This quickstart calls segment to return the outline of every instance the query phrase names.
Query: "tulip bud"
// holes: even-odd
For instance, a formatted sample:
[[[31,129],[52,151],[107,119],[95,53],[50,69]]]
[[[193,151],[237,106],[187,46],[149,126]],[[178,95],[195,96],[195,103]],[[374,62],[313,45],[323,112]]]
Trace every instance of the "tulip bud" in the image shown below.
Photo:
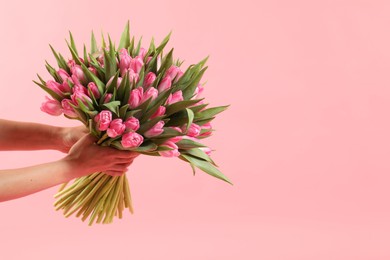
[[[160,93],[170,88],[172,83],[172,81],[170,77],[169,76],[165,76],[159,84],[158,87],[159,94]]]
[[[93,95],[96,99],[100,98],[101,95],[97,86],[94,82],[90,82],[89,84],[88,82],[87,88],[90,89]]]
[[[131,117],[127,119],[124,123],[126,127],[126,129],[132,130],[133,131],[137,131],[139,129],[140,125],[140,123],[138,119],[134,117]]]
[[[149,72],[145,77],[144,84],[144,88],[146,89],[151,86],[154,81],[155,81],[156,77],[156,76],[153,72]]]
[[[166,103],[169,105],[170,104],[177,103],[175,102],[183,101],[182,91],[180,90],[172,94],[170,94],[168,98]]]
[[[143,89],[142,87],[138,87],[138,88],[132,90],[130,96],[128,103],[129,103],[130,108],[134,108],[138,107],[141,102],[143,95]]]
[[[59,101],[51,99],[46,96],[46,101],[42,103],[40,110],[54,116],[58,116],[62,114],[62,107]]]
[[[73,104],[71,100],[69,99],[64,99],[61,101],[61,105],[63,109],[63,113],[69,117],[73,118],[77,118],[78,116],[76,112],[75,112],[73,108],[70,104]]]
[[[156,88],[152,87],[151,87],[145,92],[144,92],[141,102],[142,103],[146,101],[150,98],[152,98],[152,100],[156,99],[158,95],[158,90]]]
[[[153,118],[161,116],[165,114],[166,110],[167,109],[163,106],[159,106],[159,107],[156,111],[151,117],[152,120]]]
[[[163,131],[164,121],[162,121],[162,120],[157,123],[151,128],[144,133],[144,136],[150,138],[150,137],[154,137],[159,135],[164,132]]]
[[[94,120],[97,124],[97,127],[99,131],[103,131],[107,130],[110,125],[110,124],[112,120],[112,115],[111,111],[107,110],[102,110],[99,114],[95,116]]]
[[[127,132],[129,133],[125,133],[122,137],[122,139],[121,143],[123,147],[128,148],[132,148],[139,147],[142,143],[144,139],[143,136],[135,132]]]
[[[118,118],[111,121],[109,128],[107,130],[107,135],[112,138],[114,138],[120,135],[125,131],[126,127],[123,123],[122,119]]]
[[[164,157],[178,157],[180,154],[179,150],[178,152],[178,147],[175,143],[170,141],[166,141],[163,145],[160,146],[165,147],[167,147],[173,149],[171,150],[163,151],[159,151],[159,154]]]

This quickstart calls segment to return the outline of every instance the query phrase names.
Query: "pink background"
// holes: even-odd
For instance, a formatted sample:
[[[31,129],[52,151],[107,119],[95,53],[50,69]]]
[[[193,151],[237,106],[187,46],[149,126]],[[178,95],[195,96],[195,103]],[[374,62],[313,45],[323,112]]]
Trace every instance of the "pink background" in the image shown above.
[[[66,219],[52,208],[57,187],[17,200],[0,204],[0,259],[229,259],[390,259],[389,163],[390,143],[389,113],[390,109],[390,39],[389,35],[390,1],[257,1],[241,0],[234,4],[228,1],[95,1],[40,1],[25,3],[10,1],[1,4],[0,13],[1,52],[0,67],[2,77],[0,118],[38,122],[64,126],[78,124],[63,118],[51,117],[38,110],[45,93],[32,83],[36,72],[49,77],[44,68],[44,59],[54,64],[48,42],[69,57],[64,39],[71,29],[80,47],[82,42],[88,42],[91,30],[109,32],[117,42],[125,22],[130,18],[133,35],[144,37],[146,44],[153,35],[159,42],[171,29],[173,33],[170,46],[175,46],[176,56],[186,60],[186,66],[210,54],[209,69],[204,78],[208,81],[205,94],[212,105],[232,104],[230,109],[215,120],[216,134],[206,142],[217,151],[212,156],[235,184],[230,186],[199,171],[196,177],[192,177],[190,167],[179,160],[139,157],[129,173],[135,207],[135,215],[126,214],[124,219],[111,225],[89,227],[76,218]],[[64,155],[53,151],[33,152],[0,152],[1,168],[16,168],[58,159]]]

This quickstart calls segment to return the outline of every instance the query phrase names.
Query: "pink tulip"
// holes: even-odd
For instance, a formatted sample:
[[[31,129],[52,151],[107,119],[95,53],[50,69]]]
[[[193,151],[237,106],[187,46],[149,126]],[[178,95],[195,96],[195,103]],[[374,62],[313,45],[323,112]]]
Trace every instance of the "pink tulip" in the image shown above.
[[[123,123],[122,119],[119,118],[117,119],[112,120],[110,124],[108,129],[107,130],[107,135],[112,138],[114,138],[120,135],[125,131],[126,127]]]
[[[156,111],[151,117],[152,120],[154,118],[157,117],[164,115],[166,111],[166,107],[162,106],[159,106],[159,107]]]
[[[106,84],[106,88],[110,86],[114,78],[114,76],[112,76]],[[117,87],[118,89],[122,81],[122,77],[118,77],[117,80]]]
[[[137,131],[139,129],[140,125],[140,123],[138,119],[134,117],[131,117],[127,119],[124,123],[126,127],[127,131],[129,129],[133,131]]]
[[[61,84],[52,80],[48,80],[46,83],[46,87],[50,89],[62,97],[64,96],[63,87]]]
[[[104,103],[109,103],[111,101],[112,95],[111,93],[107,93],[106,95],[105,93],[104,99]]]
[[[212,133],[212,126],[210,122],[207,123],[201,126],[202,130],[205,129],[209,130],[205,132],[203,133],[199,135],[203,137],[210,136]]]
[[[87,80],[85,75],[83,71],[81,66],[76,64],[71,68],[72,78],[75,82],[75,83],[80,82],[83,86],[87,81]]]
[[[157,123],[151,128],[144,133],[144,136],[149,138],[154,137],[160,135],[164,131],[163,129],[164,123],[165,125],[164,121],[160,121]]]
[[[213,151],[208,147],[200,147],[199,149],[206,153],[206,154],[210,156],[211,155],[211,151]]]
[[[189,128],[187,132],[187,135],[191,137],[195,137],[199,136],[201,129],[202,128],[198,125],[194,123],[192,123]]]
[[[177,76],[180,71],[181,71],[179,67],[172,65],[167,71],[165,75],[169,76],[172,80]]]
[[[166,141],[163,145],[160,146],[165,147],[167,147],[173,149],[171,150],[163,151],[159,151],[159,154],[164,157],[178,157],[180,154],[179,150],[178,152],[178,147],[175,143],[170,141]]]
[[[63,69],[59,69],[57,72],[57,73],[61,78],[64,82],[65,81],[71,76]]]
[[[67,64],[69,68],[73,68],[76,64],[77,63],[73,60],[68,60]]]
[[[122,141],[121,142],[122,146],[126,148],[130,148],[139,147],[142,143],[144,139],[143,136],[135,132],[127,132],[129,133],[125,133],[122,137]]]
[[[150,98],[153,100],[157,98],[158,94],[158,90],[156,88],[152,87],[151,87],[145,92],[144,92],[141,102],[142,103],[146,101]]]
[[[149,72],[145,77],[144,84],[144,88],[146,89],[151,86],[154,81],[155,81],[156,77],[156,76],[153,72]]]
[[[138,87],[138,88],[132,90],[130,95],[129,102],[128,102],[131,109],[138,107],[141,103],[141,102],[143,95],[143,89],[142,87]]]
[[[170,94],[166,102],[168,105],[171,104],[181,101],[183,101],[182,91],[180,90],[172,94]]]
[[[132,69],[129,69],[128,71],[129,81],[132,82],[138,82],[139,78],[139,74],[134,72]]]
[[[100,98],[101,95],[100,94],[99,90],[97,86],[94,82],[90,82],[89,84],[88,82],[87,88],[90,89],[93,95],[96,99]]]
[[[92,103],[92,101],[89,96],[84,93],[81,91],[75,91],[71,96],[71,100],[72,98],[73,103],[78,105],[80,100],[82,102],[87,106]]]
[[[112,115],[111,111],[107,110],[102,110],[99,114],[95,116],[94,120],[97,124],[97,127],[99,131],[103,131],[107,130],[110,125],[110,124],[112,120]]]
[[[184,138],[181,136],[176,136],[174,137],[169,139],[169,141],[176,143],[182,140]],[[170,127],[170,128],[179,132],[179,133],[183,133],[182,132],[181,128],[177,127]]]
[[[146,65],[147,64],[152,60],[152,56],[149,56],[146,61]]]
[[[88,67],[89,72],[90,70],[96,77],[98,74],[96,68],[92,67]]]
[[[127,72],[130,66],[130,63],[132,59],[128,52],[125,48],[122,48],[119,53],[120,62],[119,63],[120,72],[122,76],[124,76],[126,72]]]
[[[138,57],[136,57],[130,61],[130,63],[129,68],[133,70],[134,72],[138,74],[141,70],[141,69],[144,64],[142,58],[137,56]]]
[[[175,82],[177,82],[184,74],[184,72],[180,70],[179,70],[174,81]]]
[[[194,96],[195,98],[199,98],[199,97],[202,93],[204,91],[204,87],[199,84],[196,88],[194,92]]]
[[[73,108],[70,104],[74,104],[73,103],[70,99],[64,99],[61,101],[61,105],[63,109],[63,113],[69,117],[74,118],[78,117],[77,113],[75,112]]]
[[[46,96],[46,101],[42,103],[40,110],[54,116],[58,116],[62,114],[62,107],[59,101],[51,99]]]
[[[159,94],[160,93],[170,88],[172,83],[172,81],[170,77],[169,76],[165,76],[159,84],[158,87]]]
[[[87,89],[84,86],[77,83],[77,84],[74,85],[72,91],[74,93],[79,92],[87,95],[88,93]]]
[[[145,48],[141,47],[139,52],[138,56],[143,60],[147,52],[147,50]]]

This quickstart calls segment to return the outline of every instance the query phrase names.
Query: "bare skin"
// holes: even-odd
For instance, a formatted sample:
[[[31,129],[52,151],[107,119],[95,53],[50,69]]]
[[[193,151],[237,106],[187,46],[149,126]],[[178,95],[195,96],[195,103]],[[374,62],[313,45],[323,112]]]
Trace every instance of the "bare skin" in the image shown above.
[[[96,172],[104,172],[113,176],[118,176],[123,174],[138,154],[133,152],[121,151],[107,147],[101,147],[95,144],[96,140],[91,136],[87,134],[84,127],[64,128],[32,123],[24,123],[5,120],[0,120],[0,150],[6,151],[15,150],[36,150],[51,149],[69,153],[65,157],[57,161],[47,163],[18,169],[0,170],[0,202],[19,198],[54,186],[71,180],[75,178],[87,175]]]

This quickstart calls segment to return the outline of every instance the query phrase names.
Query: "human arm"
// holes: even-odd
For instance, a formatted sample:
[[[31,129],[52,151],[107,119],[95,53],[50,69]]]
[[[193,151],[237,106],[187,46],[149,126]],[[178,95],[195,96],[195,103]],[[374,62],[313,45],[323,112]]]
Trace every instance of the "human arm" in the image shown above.
[[[138,154],[133,152],[117,150],[109,147],[102,147],[95,144],[95,139],[89,135],[85,135],[70,149],[69,154],[60,160],[39,165],[16,169],[4,170],[0,170],[0,202],[14,199],[22,197],[54,186],[71,180],[75,178],[87,175],[96,172],[103,172],[115,176],[120,175],[127,171],[127,168]]]
[[[36,123],[26,122],[19,122],[8,120],[0,119],[0,151],[31,150],[47,150],[45,149],[58,150],[67,153],[71,146],[87,132],[86,128],[84,126],[76,127],[59,127]]]

